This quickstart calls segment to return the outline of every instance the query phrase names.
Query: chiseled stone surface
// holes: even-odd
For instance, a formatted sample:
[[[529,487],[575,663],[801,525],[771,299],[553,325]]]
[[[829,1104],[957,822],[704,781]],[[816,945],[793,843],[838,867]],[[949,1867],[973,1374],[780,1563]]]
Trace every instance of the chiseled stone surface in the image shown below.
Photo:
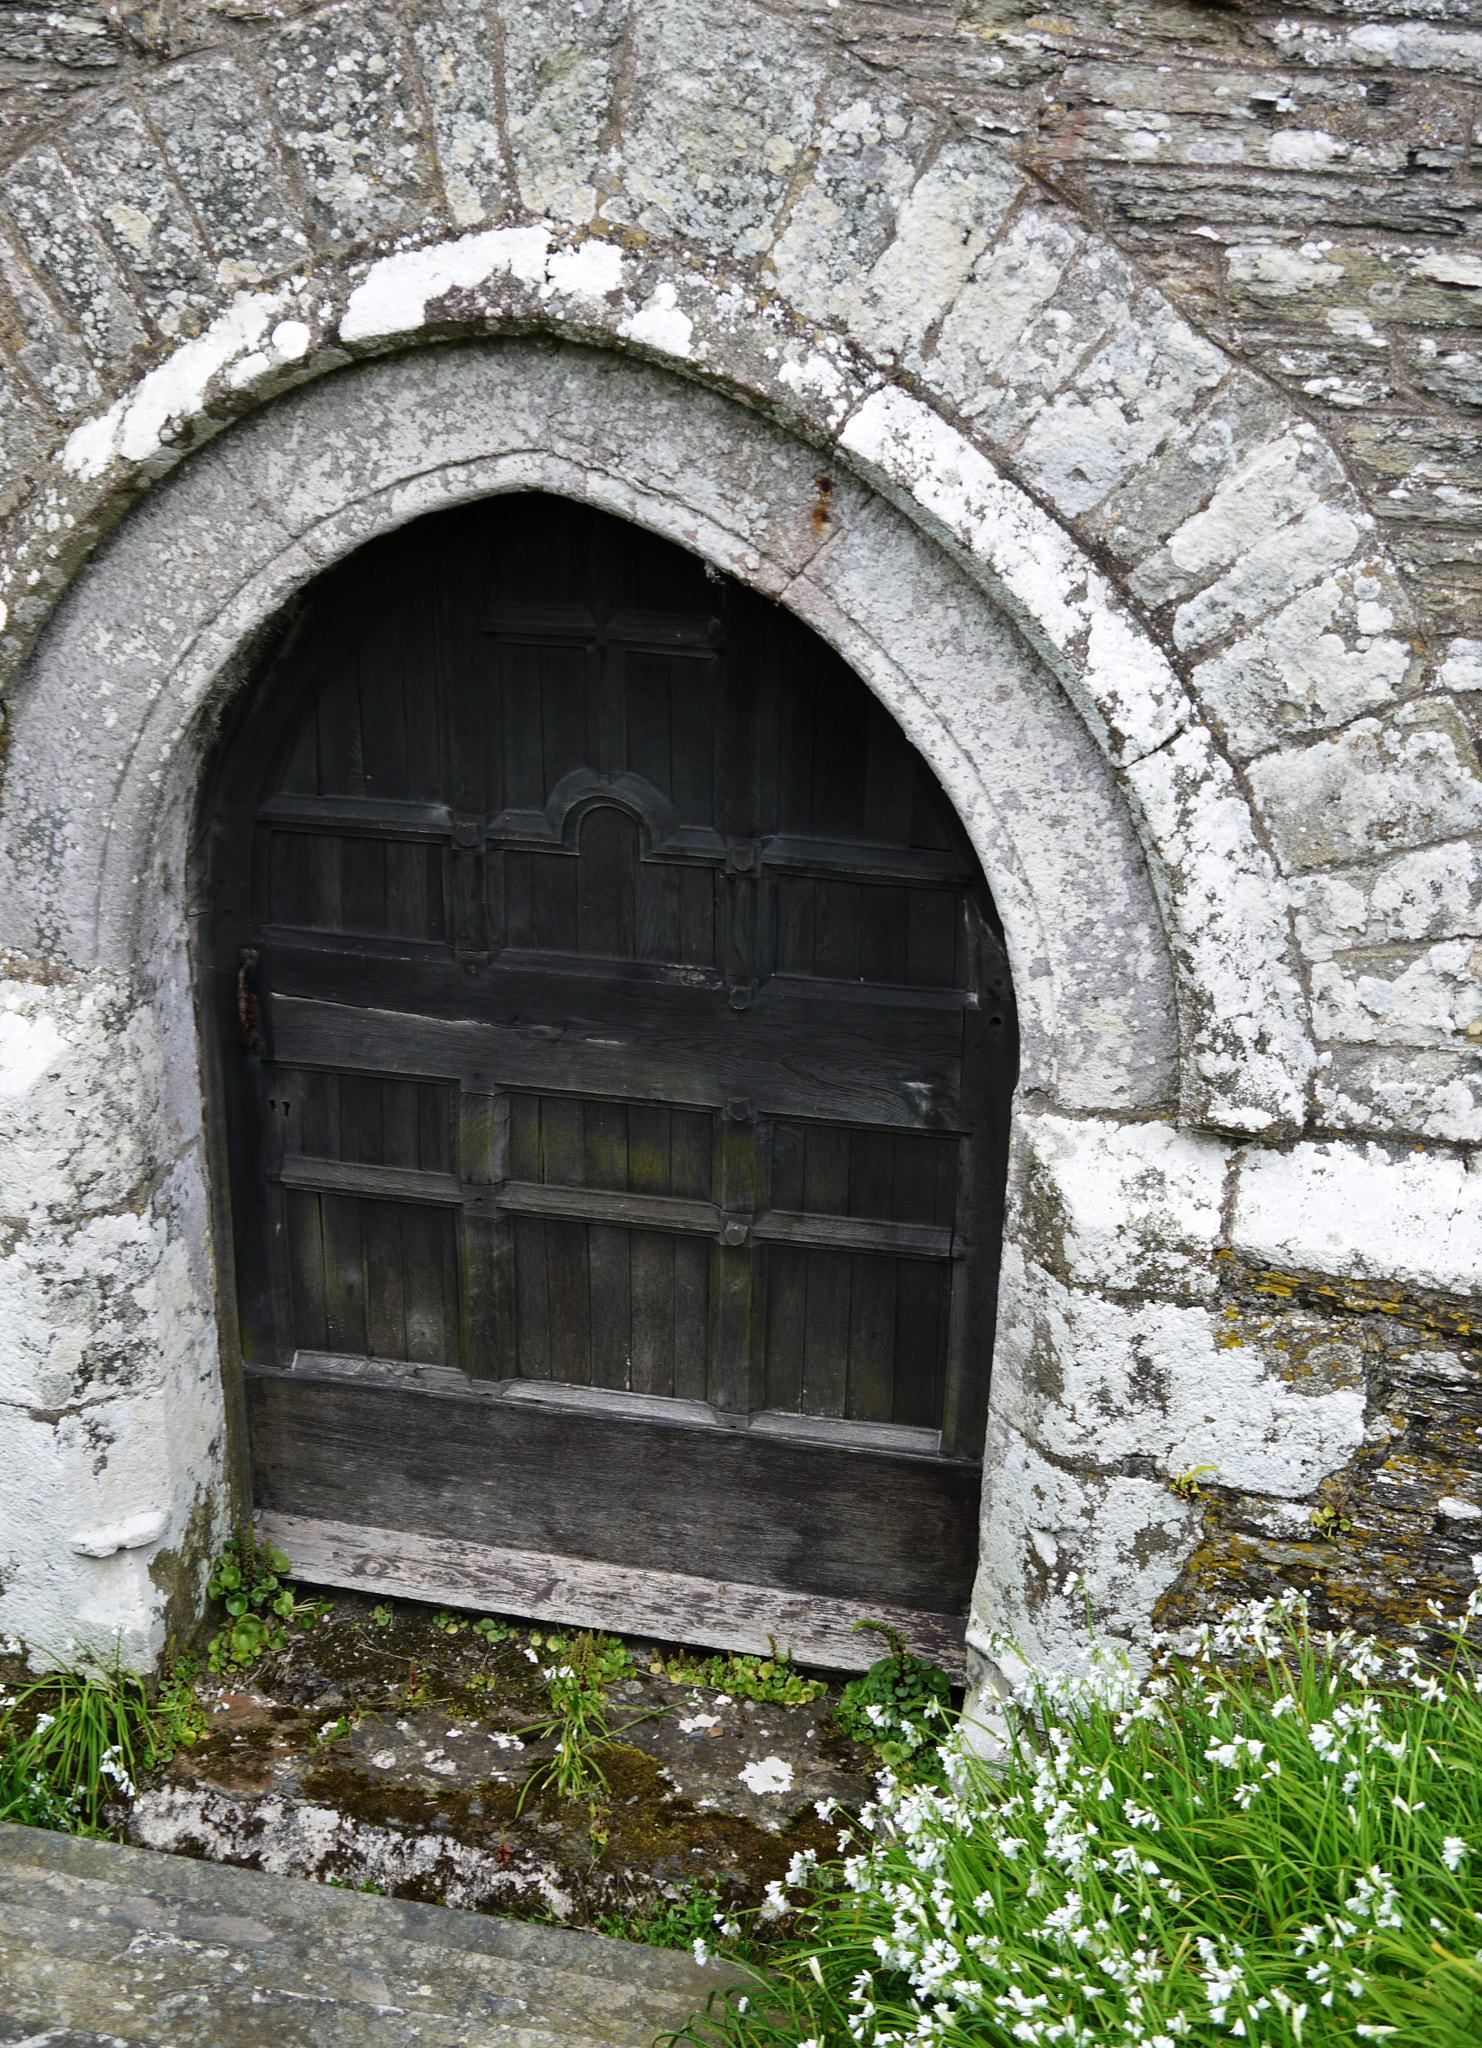
[[[385,2048],[479,2048],[495,2039],[576,2048],[645,2048],[656,2035],[681,2025],[736,1973],[677,1954],[549,1927],[333,1889],[294,1879],[0,1824],[0,2042],[61,2042],[71,2048]]]
[[[94,976],[155,1021],[132,1143],[156,1163],[116,1217],[71,1194],[41,1222],[0,1220],[0,1261],[25,1318],[21,1378],[66,1325],[87,1357],[154,1351],[163,1399],[200,1385],[212,1314],[180,881],[201,738],[256,632],[324,562],[416,512],[491,488],[567,489],[660,528],[795,607],[846,652],[929,756],[975,835],[1003,914],[1026,1032],[979,1626],[1008,1621],[1049,1654],[1069,1655],[1078,1611],[1065,1574],[1084,1569],[1104,1628],[1135,1637],[1160,1600],[1186,1615],[1240,1580],[1231,1558],[1317,1556],[1305,1516],[1374,1450],[1361,1431],[1415,1393],[1460,1458],[1482,1224],[1468,1193],[1481,1134],[1482,467],[1477,450],[1482,264],[1471,252],[1476,31],[1402,0],[1315,16],[1171,3],[1145,19],[1087,0],[1050,19],[1008,0],[886,11],[858,0],[497,0],[336,0],[336,5],[14,15],[0,50],[13,113],[0,176],[0,644],[9,709],[2,938],[36,961],[63,1040]],[[180,1450],[158,1576],[187,1583],[225,1506],[221,1411],[201,1392]],[[50,1421],[27,1380],[18,1498],[51,1456],[81,1490],[80,1392]],[[56,1523],[1,1604],[31,1631],[76,1607]],[[1167,1483],[1202,1429],[1201,1385],[1220,1391],[1210,1492],[1233,1517],[1226,1542]],[[1357,1328],[1364,1383],[1287,1375],[1283,1348],[1316,1357],[1305,1318],[1329,1312]],[[594,395],[626,356],[666,372],[610,419]],[[146,1469],[154,1425],[142,1421],[94,1474]],[[76,1147],[43,1104],[39,1183]],[[522,342],[533,334],[582,348],[583,371]],[[76,1280],[69,1248],[125,1285]]]

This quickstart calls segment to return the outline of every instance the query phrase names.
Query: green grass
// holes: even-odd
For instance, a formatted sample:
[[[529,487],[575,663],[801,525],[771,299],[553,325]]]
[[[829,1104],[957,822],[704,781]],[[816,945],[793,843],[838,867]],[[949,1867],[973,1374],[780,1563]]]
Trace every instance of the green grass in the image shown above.
[[[596,1930],[611,1937],[671,1949],[690,1950],[700,1961],[715,1953],[749,1958],[755,1952],[744,1925],[745,1918],[725,1909],[719,1889],[693,1879],[636,1909],[599,1916]]]
[[[90,1834],[104,1830],[106,1807],[133,1794],[139,1772],[156,1766],[203,1733],[204,1718],[194,1699],[192,1665],[181,1660],[161,1684],[153,1701],[139,1675],[119,1666],[111,1672],[52,1672],[0,1702],[0,1819]]]
[[[1391,2039],[1398,2048],[1475,2048],[1482,2035],[1482,1707],[1475,1653],[1459,1633],[1439,1667],[1404,1651],[1384,1662],[1369,1643],[1312,1636],[1297,1596],[1244,1609],[1141,1687],[1117,1658],[1096,1652],[1088,1677],[1043,1682],[1011,1719],[1007,1750],[991,1766],[949,1742],[941,1783],[905,1782],[884,1772],[878,1801],[847,1834],[841,1863],[821,1868],[799,1857],[770,1900],[798,1932],[771,1956],[768,1988],[730,1994],[677,2040],[721,2039],[733,2048],[904,2048],[904,2044],[1177,2048],[1183,2043],[1297,2044],[1302,2048]]]

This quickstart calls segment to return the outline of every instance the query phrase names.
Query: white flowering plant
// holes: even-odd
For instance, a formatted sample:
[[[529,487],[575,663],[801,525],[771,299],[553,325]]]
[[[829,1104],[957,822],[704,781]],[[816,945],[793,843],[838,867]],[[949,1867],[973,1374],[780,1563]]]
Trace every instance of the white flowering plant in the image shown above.
[[[719,2037],[731,2048],[1008,2048],[1008,2044],[1149,2048],[1232,2041],[1313,2048],[1389,2039],[1398,2048],[1474,2048],[1482,2033],[1482,1670],[1467,1633],[1480,1608],[1475,1595],[1439,1659],[1313,1631],[1300,1595],[1243,1606],[1141,1683],[1120,1657],[1094,1650],[1082,1675],[1041,1678],[1011,1713],[1005,1753],[986,1764],[958,1734],[944,1745],[941,1785],[881,1775],[877,1800],[841,1835],[838,1863],[795,1867],[770,1905],[790,1911],[803,1933],[773,1957],[769,1979],[723,1993],[676,2041],[690,2048]]]

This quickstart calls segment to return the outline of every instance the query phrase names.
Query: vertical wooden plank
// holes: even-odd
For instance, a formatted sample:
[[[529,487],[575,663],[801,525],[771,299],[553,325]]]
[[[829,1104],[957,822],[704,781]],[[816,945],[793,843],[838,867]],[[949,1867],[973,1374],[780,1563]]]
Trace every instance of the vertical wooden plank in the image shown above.
[[[747,1414],[760,1407],[764,1397],[761,1375],[764,1358],[763,1301],[759,1252],[751,1237],[751,1220],[766,1200],[763,1132],[746,1107],[738,1114],[724,1113],[716,1123],[715,1199],[723,1215],[722,1237],[712,1263],[712,1349],[710,1366],[711,1400],[721,1412]]]
[[[811,1248],[806,1254],[807,1269],[802,1413],[826,1417],[843,1417],[847,1406],[852,1266],[851,1254]]]
[[[515,642],[497,642],[501,717],[499,750],[502,770],[502,808],[531,811],[542,809],[547,793],[543,753],[542,696],[539,656],[533,649]]]
[[[858,889],[859,910],[858,975],[867,982],[899,986],[907,984],[910,949],[910,893],[903,887],[875,884]]]
[[[591,1305],[587,1226],[581,1223],[549,1221],[544,1224],[551,1370],[554,1379],[589,1385],[591,1370]],[[585,1181],[585,1104],[565,1098],[544,1098],[541,1104],[541,1178],[548,1184],[581,1187]]]
[[[588,1227],[583,1223],[549,1220],[544,1223],[548,1280],[551,1377],[556,1380],[579,1385],[591,1384],[591,1286],[588,1262]]]
[[[803,1367],[807,1286],[807,1253],[795,1246],[773,1245],[767,1247],[767,1339],[764,1406],[773,1410],[795,1414],[803,1411]]]
[[[458,1226],[460,1349],[464,1369],[476,1378],[501,1379],[517,1373],[516,1280],[512,1219],[497,1209],[494,1190],[508,1172],[510,1097],[465,1089],[458,1100],[458,1173],[466,1195]]]
[[[895,1308],[895,1261],[885,1257],[857,1255],[851,1260],[847,1382],[845,1414],[856,1419],[889,1422],[893,1411],[896,1331]],[[849,1133],[847,1203],[850,1216],[899,1221],[894,1204],[895,1133],[858,1130]]]
[[[660,1232],[635,1230],[629,1233],[631,1340],[629,1385],[634,1392],[671,1396],[675,1391],[675,1238]]]
[[[851,1258],[847,1382],[844,1414],[856,1420],[887,1422],[893,1420],[896,1336],[896,1268],[909,1262],[875,1255],[855,1255]]]
[[[628,1229],[593,1224],[587,1225],[587,1254],[590,1297],[590,1335],[591,1385],[626,1390],[630,1384],[633,1314],[630,1265],[630,1234]]]
[[[456,1367],[461,1363],[458,1330],[459,1314],[453,1213],[431,1205],[401,1205],[401,1227],[406,1276],[406,1324],[407,1356],[414,1362]]]
[[[625,1192],[630,1186],[629,1106],[620,1102],[593,1100],[582,1103],[582,1181],[585,1186]]]
[[[359,1200],[352,1197],[326,1194],[319,1197],[324,1254],[326,1349],[363,1356],[366,1350],[364,1253]]]
[[[410,1355],[408,1331],[408,1284],[414,1291],[419,1276],[406,1270],[402,1232],[403,1205],[391,1202],[366,1200],[361,1206],[366,1278],[365,1319],[367,1356],[405,1361]]]
[[[358,673],[359,659],[357,649],[338,668],[316,701],[321,794],[341,796],[360,796],[364,794],[364,775],[359,713]]]
[[[546,1256],[545,1224],[539,1219],[517,1215],[512,1219],[516,1296],[517,1361],[519,1377],[548,1381],[552,1376],[549,1303],[549,1280]]]
[[[679,869],[679,951],[673,956],[679,963],[709,967],[718,966],[716,938],[716,905],[717,873],[712,867],[688,866]]]
[[[577,891],[579,863],[572,855],[540,852],[529,856],[532,886],[532,931],[530,943],[535,950],[562,953],[577,952]]]
[[[540,1181],[543,1176],[541,1161],[541,1106],[539,1097],[513,1091],[507,1098],[509,1119],[508,1134],[508,1177],[524,1181]]]
[[[673,1265],[673,1394],[679,1398],[703,1400],[709,1399],[710,1371],[709,1359],[710,1291],[713,1247],[700,1237],[675,1237],[670,1241]]]
[[[325,1264],[320,1197],[309,1190],[293,1188],[282,1190],[287,1243],[285,1249],[290,1278],[292,1305],[292,1334],[289,1349],[326,1350],[331,1348],[326,1306]]]
[[[946,1356],[952,1270],[950,1262],[904,1259],[897,1262],[896,1309],[896,1370],[892,1421],[912,1426],[934,1428],[943,1427],[943,1379]]]
[[[807,1254],[807,1298],[805,1314],[803,1412],[823,1416],[841,1416],[846,1414],[849,1360],[851,1261],[847,1253],[812,1250]],[[804,1210],[815,1215],[845,1215],[849,1214],[850,1131],[838,1126],[810,1125],[804,1129]]]
[[[348,1162],[377,1164],[386,1162],[383,1129],[383,1082],[377,1076],[345,1073],[337,1076],[339,1117],[334,1156]]]
[[[815,906],[814,947],[812,971],[821,977],[854,981],[860,974],[860,899],[862,892],[859,885],[836,879],[820,879],[814,883]]]
[[[714,826],[723,831],[715,772],[716,734],[715,727],[718,665],[713,655],[673,657],[666,663],[671,739],[672,781],[669,793],[682,823]]]
[[[910,986],[946,988],[961,986],[963,978],[959,956],[959,931],[962,919],[959,894],[945,889],[912,889],[910,898],[906,978]]]
[[[509,948],[528,950],[535,947],[534,865],[539,857],[520,850],[508,850],[500,858],[503,880],[503,944]]]

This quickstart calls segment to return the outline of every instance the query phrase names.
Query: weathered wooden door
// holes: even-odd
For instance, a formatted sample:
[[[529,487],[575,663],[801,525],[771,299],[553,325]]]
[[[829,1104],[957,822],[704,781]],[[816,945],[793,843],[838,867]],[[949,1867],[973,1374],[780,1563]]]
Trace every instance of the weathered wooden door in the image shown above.
[[[313,588],[222,746],[206,820],[209,998],[230,1170],[231,1230],[256,1497],[332,1579],[363,1529],[425,1568],[514,1573],[503,1604],[517,1611],[566,1597],[522,1588],[514,1553],[642,1595],[648,1573],[773,1594],[953,1616],[970,1588],[1015,1032],[1005,960],[981,874],[943,793],[888,715],[839,658],[784,611],[628,524],[557,499],[520,495],[437,516],[371,547]]]

